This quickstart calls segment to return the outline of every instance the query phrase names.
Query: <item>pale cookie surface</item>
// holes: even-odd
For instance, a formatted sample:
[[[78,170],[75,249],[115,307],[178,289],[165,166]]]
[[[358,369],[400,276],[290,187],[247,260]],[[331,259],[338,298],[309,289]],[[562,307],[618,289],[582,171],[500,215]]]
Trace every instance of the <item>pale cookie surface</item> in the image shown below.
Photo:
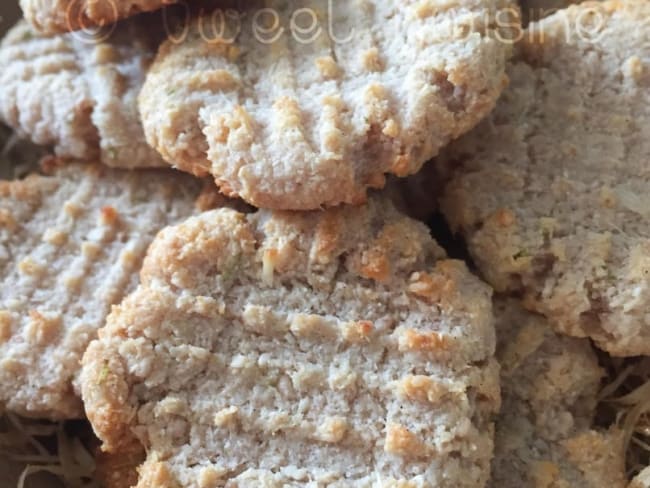
[[[122,19],[144,12],[160,9],[167,5],[174,3],[179,0],[20,0],[20,5],[27,20],[39,31],[50,34],[70,32],[82,29],[90,29],[101,26],[106,26]]]
[[[83,412],[80,400],[74,391],[73,382],[79,370],[79,363],[88,343],[96,336],[111,308],[137,285],[139,271],[147,248],[159,229],[194,214],[194,203],[201,184],[186,175],[168,170],[143,170],[136,172],[113,170],[96,165],[71,164],[47,176],[33,175],[22,181],[0,182],[0,404],[0,408],[33,417],[63,418],[81,416]]]
[[[107,452],[118,452],[135,437],[146,447],[149,456],[140,470],[139,487],[265,486],[269,487],[350,486],[476,487],[486,485],[492,451],[492,420],[499,404],[498,369],[492,357],[495,343],[489,288],[469,273],[463,263],[446,259],[425,226],[401,215],[387,201],[371,198],[367,207],[341,207],[322,212],[301,213],[261,211],[247,216],[228,209],[208,212],[161,232],[147,254],[139,288],[115,309],[84,357],[81,381],[86,411]]]
[[[498,343],[497,354],[501,367],[502,409],[496,425],[495,442],[495,456],[493,461],[491,486],[495,488],[623,488],[626,484],[623,439],[622,432],[614,427],[607,431],[592,429],[602,374],[595,352],[588,340],[562,336],[554,332],[544,317],[527,312],[515,300],[498,298],[494,300]]]
[[[159,22],[157,16],[141,16],[116,26],[107,33],[107,38],[89,37],[81,33],[47,36],[38,33],[24,21],[19,22],[8,34],[0,46],[0,117],[20,134],[41,145],[52,146],[57,155],[66,158],[99,159],[108,166],[129,168],[160,166],[165,165],[158,153],[147,145],[140,121],[136,100],[143,83],[146,71],[162,38],[162,29],[150,26],[151,21]]]
[[[400,1],[359,0],[340,2],[289,0],[274,10],[259,1],[248,2],[245,10],[200,16],[193,22],[182,43],[169,39],[161,48],[142,91],[139,104],[147,140],[174,166],[201,175],[211,174],[224,192],[238,196],[258,207],[301,210],[342,203],[364,202],[368,188],[384,186],[385,174],[404,176],[414,173],[445,144],[470,129],[490,111],[505,85],[504,65],[511,45],[497,38],[509,35],[494,21],[500,9],[502,24],[508,24],[508,0]],[[215,41],[215,32],[225,31],[220,42]]]
[[[457,177],[447,186],[441,207],[453,227],[464,235],[473,258],[486,279],[499,291],[522,291],[527,307],[545,314],[559,331],[575,336],[590,336],[598,346],[616,355],[650,354],[650,198],[650,138],[650,2],[632,0],[625,2],[588,3],[571,7],[536,24],[535,40],[522,43],[520,56],[509,69],[511,84],[492,115],[468,136],[461,139],[438,164],[459,165]],[[585,38],[590,22],[597,37]]]

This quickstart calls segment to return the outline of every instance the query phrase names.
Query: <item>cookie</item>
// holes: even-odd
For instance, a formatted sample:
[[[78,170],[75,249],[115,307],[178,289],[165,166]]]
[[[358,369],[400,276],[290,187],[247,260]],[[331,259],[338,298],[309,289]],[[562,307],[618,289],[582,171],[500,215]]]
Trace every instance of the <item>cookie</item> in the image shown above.
[[[625,2],[583,3],[536,23],[508,72],[512,82],[492,115],[473,132],[459,141],[436,164],[456,166],[457,172],[443,194],[442,209],[453,228],[463,234],[480,272],[498,291],[522,293],[527,307],[546,315],[557,330],[573,336],[593,338],[598,346],[615,355],[650,355],[650,250],[647,197],[650,187],[646,163],[650,157],[650,142],[646,136],[650,127],[650,2],[632,0]],[[586,38],[589,24],[593,37]]]
[[[363,203],[368,188],[384,187],[385,174],[404,176],[414,173],[445,144],[471,128],[490,111],[506,83],[504,67],[512,46],[503,40],[510,32],[504,25],[516,13],[507,0],[458,0],[441,6],[433,1],[406,2],[366,0],[339,3],[335,10],[325,0],[291,1],[270,8],[260,1],[247,2],[243,10],[218,11],[195,18],[188,30],[162,44],[138,100],[147,141],[177,168],[199,175],[212,175],[221,190],[262,208],[304,210],[345,203]]]
[[[167,5],[177,2],[179,0],[20,0],[20,6],[26,19],[39,31],[48,34],[55,34],[107,26],[121,19],[133,16],[139,13],[160,9]]]
[[[486,484],[492,451],[492,418],[499,404],[498,368],[492,357],[495,343],[489,288],[468,272],[463,262],[448,260],[425,226],[399,214],[385,198],[372,197],[367,205],[301,213],[261,211],[246,215],[227,209],[207,212],[161,232],[147,254],[139,288],[116,309],[84,356],[81,382],[86,412],[106,452],[120,452],[124,445],[137,438],[149,453],[141,469],[138,487],[263,486],[372,486],[379,481],[386,486],[476,487]]]
[[[113,170],[97,165],[69,164],[47,176],[33,175],[22,181],[0,182],[0,319],[0,408],[27,416],[54,419],[80,417],[83,413],[80,399],[75,393],[74,381],[78,373],[80,360],[88,344],[103,325],[112,305],[117,303],[137,285],[139,271],[148,246],[161,228],[195,213],[194,202],[200,190],[200,183],[191,177],[168,170],[142,170],[135,172]]]
[[[157,25],[159,18],[152,16],[141,16],[116,26],[104,39],[101,33],[87,38],[77,34],[47,36],[36,32],[27,22],[21,21],[11,30],[0,46],[0,117],[21,135],[40,145],[53,146],[56,154],[62,158],[97,159],[110,166],[129,168],[163,166],[164,162],[154,150],[147,145],[139,118],[136,100],[143,83],[146,70],[153,58],[158,44],[163,38],[163,30]]]
[[[557,487],[574,488],[626,487],[623,433],[614,426],[609,430],[598,430],[593,427],[601,379],[603,374],[594,351],[588,340],[558,335],[552,329],[544,317],[525,311],[515,299],[496,298],[494,307],[498,342],[497,357],[501,365],[502,411],[496,424],[495,445],[491,484],[495,488]]]

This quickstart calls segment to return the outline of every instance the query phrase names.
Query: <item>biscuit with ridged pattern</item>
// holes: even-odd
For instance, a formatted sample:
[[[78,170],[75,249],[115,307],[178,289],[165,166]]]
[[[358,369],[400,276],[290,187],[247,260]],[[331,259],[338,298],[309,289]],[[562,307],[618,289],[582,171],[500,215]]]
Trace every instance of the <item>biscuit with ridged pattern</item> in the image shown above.
[[[143,12],[147,12],[160,9],[179,0],[20,0],[20,5],[25,17],[38,31],[48,34],[64,33],[84,29],[91,29],[110,25],[121,19],[127,18]]]
[[[84,357],[81,383],[87,413],[107,452],[119,452],[124,444],[138,438],[148,452],[137,487],[278,486],[372,486],[379,481],[385,486],[478,487],[487,481],[492,450],[492,418],[499,405],[498,369],[492,356],[495,344],[489,288],[469,273],[462,262],[447,259],[423,225],[398,213],[384,198],[372,197],[367,205],[304,213],[260,211],[246,216],[228,209],[208,212],[161,232],[147,254],[139,288],[115,309]]]
[[[81,417],[83,413],[80,397],[76,394],[74,383],[79,371],[79,363],[88,343],[95,337],[112,307],[137,286],[139,273],[147,248],[159,230],[168,224],[175,223],[195,213],[195,201],[202,184],[190,176],[167,169],[134,171],[114,170],[98,165],[71,164],[53,170],[52,174],[28,176],[25,180],[0,182],[0,357],[0,409],[31,417],[58,419]]]
[[[622,488],[627,485],[622,431],[613,426],[609,431],[594,427],[594,421],[603,372],[599,365],[595,351],[588,340],[563,336],[554,332],[544,317],[526,311],[516,300],[497,297],[494,308],[498,342],[497,357],[501,365],[502,409],[496,424],[495,449],[490,486],[497,488],[598,488],[603,487]]]
[[[516,24],[516,11],[508,0],[421,0],[395,1],[357,0],[336,3],[330,10],[325,0],[289,1],[278,4],[250,0],[242,10],[202,15],[193,21],[182,42],[168,40],[161,47],[140,95],[139,104],[147,140],[172,166],[200,175],[212,175],[222,190],[261,208],[304,210],[345,203],[363,203],[368,189],[384,187],[386,173],[404,177],[415,172],[443,146],[468,130],[489,113],[507,81],[503,70],[511,49],[507,24]],[[260,35],[261,28],[269,29],[275,19],[270,11],[276,13],[278,30]],[[304,34],[315,18],[319,26]]]
[[[454,229],[464,235],[473,258],[486,280],[499,291],[523,293],[526,307],[544,314],[560,332],[579,337],[590,336],[599,347],[615,355],[631,356],[650,353],[650,247],[648,219],[650,180],[647,163],[650,158],[650,18],[650,3],[640,0],[616,2],[589,2],[574,6],[536,23],[520,46],[521,52],[508,70],[512,83],[489,118],[470,134],[456,142],[437,164],[457,166],[456,175],[443,194],[442,209]]]
[[[136,103],[147,70],[163,37],[164,31],[157,16],[152,15],[139,17],[119,24],[104,39],[101,33],[93,37],[78,33],[62,35],[46,35],[38,33],[26,21],[21,21],[10,30],[0,46],[0,117],[19,134],[40,145],[51,146],[58,157],[99,160],[108,166],[130,168],[165,166],[158,153],[146,143]]]

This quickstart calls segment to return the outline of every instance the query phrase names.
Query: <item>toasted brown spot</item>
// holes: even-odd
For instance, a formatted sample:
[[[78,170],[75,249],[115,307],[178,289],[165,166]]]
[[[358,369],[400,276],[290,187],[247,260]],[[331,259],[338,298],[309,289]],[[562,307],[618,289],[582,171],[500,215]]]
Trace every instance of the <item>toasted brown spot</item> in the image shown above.
[[[388,424],[384,448],[385,452],[409,458],[414,457],[424,457],[428,455],[428,451],[427,447],[418,437],[403,426],[399,424]]]
[[[368,341],[374,327],[371,321],[356,321],[354,322],[349,322],[342,325],[342,332],[343,338],[347,341],[355,344]]]
[[[328,443],[338,443],[345,437],[348,427],[348,425],[345,419],[341,417],[333,417],[325,420],[316,430],[314,437],[317,440]]]
[[[103,225],[112,226],[116,225],[119,219],[119,215],[117,210],[113,207],[109,206],[105,206],[101,208],[100,215],[100,221]]]
[[[612,189],[608,187],[602,187],[600,193],[600,197],[601,205],[607,208],[614,208],[617,203],[617,199],[616,195]]]
[[[418,4],[415,7],[415,14],[421,19],[437,15],[457,7],[459,6],[459,0],[420,0]]]
[[[96,46],[94,50],[95,61],[99,64],[105,64],[115,62],[119,60],[119,53],[114,47],[109,44],[105,43],[101,43]]]
[[[556,485],[560,475],[559,466],[552,462],[548,461],[538,461],[533,464],[531,471],[532,476],[534,480],[534,486],[540,488],[550,488]]]
[[[19,262],[18,267],[19,271],[24,274],[30,276],[40,276],[45,270],[45,268],[30,257],[26,257],[21,261]]]
[[[95,259],[100,253],[102,248],[98,244],[91,242],[84,242],[81,246],[82,253],[86,258],[91,259]]]
[[[414,273],[411,278],[408,288],[409,292],[432,303],[440,302],[445,298],[451,296],[456,289],[456,285],[454,280],[444,274]]]
[[[69,201],[65,203],[63,207],[65,212],[72,217],[79,217],[83,212],[83,208],[76,204],[70,201]]]
[[[20,362],[13,358],[6,358],[4,359],[0,359],[0,370],[4,370],[11,374],[19,375],[24,374],[26,368],[24,364]]]
[[[324,78],[329,79],[333,79],[339,77],[341,73],[341,71],[338,65],[334,59],[330,55],[325,57],[321,57],[316,59],[315,63],[321,74]]]
[[[384,70],[384,64],[381,59],[377,48],[374,47],[367,50],[362,53],[362,62],[365,69],[370,72],[379,72]]]
[[[277,121],[282,128],[292,128],[301,127],[302,125],[300,108],[297,100],[289,97],[283,96],[276,101],[273,106],[278,113]]]
[[[515,222],[516,218],[514,214],[511,210],[507,209],[501,209],[496,211],[492,218],[499,226],[504,227],[508,227],[512,226]]]
[[[152,463],[146,463],[140,471],[140,479],[138,483],[138,488],[158,488],[162,487],[169,488],[179,488],[180,486],[178,482],[172,474],[166,463],[160,462],[154,462]]]
[[[399,351],[406,351],[433,352],[446,351],[450,348],[449,339],[435,332],[427,332],[421,333],[411,329],[406,329],[399,337]]]
[[[3,343],[7,341],[11,338],[13,330],[13,320],[12,316],[10,312],[5,310],[0,310],[0,343]]]
[[[322,316],[311,314],[295,314],[291,320],[290,329],[295,336],[304,338],[321,339],[327,339],[331,340],[336,338],[337,332],[330,321]]]
[[[387,281],[390,275],[390,271],[391,269],[389,260],[382,249],[372,249],[365,252],[362,257],[362,263],[359,272],[362,277],[374,280],[381,283]]]
[[[8,229],[12,231],[16,229],[17,223],[10,211],[6,209],[0,209],[0,226]]]
[[[252,143],[254,135],[254,122],[250,115],[243,107],[238,105],[234,107],[231,113],[216,116],[205,128],[206,135],[219,144],[227,144],[234,150],[239,151],[243,151],[248,149]],[[222,192],[228,196],[237,196],[237,193],[223,181],[217,178],[216,182]]]
[[[626,60],[623,66],[623,71],[626,76],[637,82],[641,80],[644,72],[644,65],[642,60],[637,56],[632,56]]]
[[[274,274],[276,266],[278,263],[279,253],[277,249],[271,248],[265,250],[263,254],[263,260],[262,277],[265,283],[269,284],[273,283]]]
[[[30,322],[25,331],[27,340],[38,345],[43,345],[52,342],[56,336],[61,332],[62,320],[60,316],[51,317],[47,317],[35,310],[29,311]]]
[[[138,261],[138,256],[132,251],[125,248],[120,255],[120,263],[127,268],[133,268],[137,265]]]
[[[410,172],[410,160],[408,156],[404,155],[401,155],[396,157],[390,170],[396,175],[400,177],[406,177]]]
[[[62,246],[67,240],[68,235],[61,231],[51,228],[46,230],[43,236],[43,241],[55,246]]]
[[[387,120],[384,126],[382,133],[388,137],[397,138],[400,134],[400,126],[398,122],[391,118],[391,119]],[[407,156],[402,155],[396,158],[396,165],[398,160],[402,158],[406,159],[406,163],[402,163],[408,165],[408,160],[409,160]]]
[[[398,391],[400,395],[411,400],[422,402],[436,403],[449,391],[446,387],[428,376],[420,375],[409,375],[402,379],[398,386]]]
[[[239,409],[235,406],[231,406],[221,410],[215,414],[213,421],[215,426],[220,427],[230,427],[235,426],[238,420],[238,415]]]
[[[217,488],[224,485],[224,476],[226,476],[228,472],[225,470],[220,470],[214,467],[210,466],[203,469],[202,470],[198,477],[198,482],[199,488]]]
[[[74,274],[66,277],[62,279],[66,287],[72,292],[77,292],[80,290],[83,279],[82,275]]]
[[[187,81],[187,85],[190,90],[218,92],[233,91],[239,88],[240,83],[232,74],[225,70],[221,69],[217,69],[215,70],[198,72],[192,75]]]
[[[328,263],[339,244],[339,237],[341,229],[343,226],[342,218],[339,212],[334,211],[330,211],[321,219],[316,230],[313,247],[311,253],[311,258],[320,263]]]
[[[253,305],[247,305],[242,315],[244,325],[247,329],[259,334],[270,335],[287,332],[289,325],[285,319],[268,307]]]
[[[364,101],[369,112],[369,117],[372,122],[380,122],[385,123],[385,121],[389,119],[389,93],[385,87],[377,83],[373,83],[367,87],[364,93]]]
[[[345,103],[339,95],[326,95],[322,100],[323,105],[329,106],[337,110],[343,110],[345,107]]]

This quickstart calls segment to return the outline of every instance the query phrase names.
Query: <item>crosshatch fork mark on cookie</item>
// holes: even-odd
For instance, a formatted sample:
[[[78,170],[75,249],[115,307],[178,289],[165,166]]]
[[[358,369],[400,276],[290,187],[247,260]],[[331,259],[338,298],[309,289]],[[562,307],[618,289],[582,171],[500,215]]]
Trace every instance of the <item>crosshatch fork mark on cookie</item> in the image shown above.
[[[140,96],[140,109],[147,139],[172,165],[197,174],[211,174],[224,192],[240,196],[259,208],[313,209],[319,206],[363,202],[368,188],[383,187],[386,172],[404,176],[415,172],[446,143],[473,127],[491,108],[505,84],[504,65],[511,46],[496,37],[508,38],[495,19],[497,10],[507,14],[510,3],[504,0],[461,0],[440,9],[435,2],[378,2],[370,0],[342,2],[330,10],[326,1],[286,2],[276,10],[281,34],[264,43],[253,20],[263,5],[253,1],[238,13],[244,19],[238,24],[228,23],[226,38],[237,33],[235,42],[216,42],[205,34],[214,18],[205,13],[194,20],[181,43],[167,41],[161,48]],[[352,39],[333,40],[325,27],[311,41],[302,43],[290,23],[299,6],[314,13],[322,26],[336,25],[339,33],[353,33]]]

